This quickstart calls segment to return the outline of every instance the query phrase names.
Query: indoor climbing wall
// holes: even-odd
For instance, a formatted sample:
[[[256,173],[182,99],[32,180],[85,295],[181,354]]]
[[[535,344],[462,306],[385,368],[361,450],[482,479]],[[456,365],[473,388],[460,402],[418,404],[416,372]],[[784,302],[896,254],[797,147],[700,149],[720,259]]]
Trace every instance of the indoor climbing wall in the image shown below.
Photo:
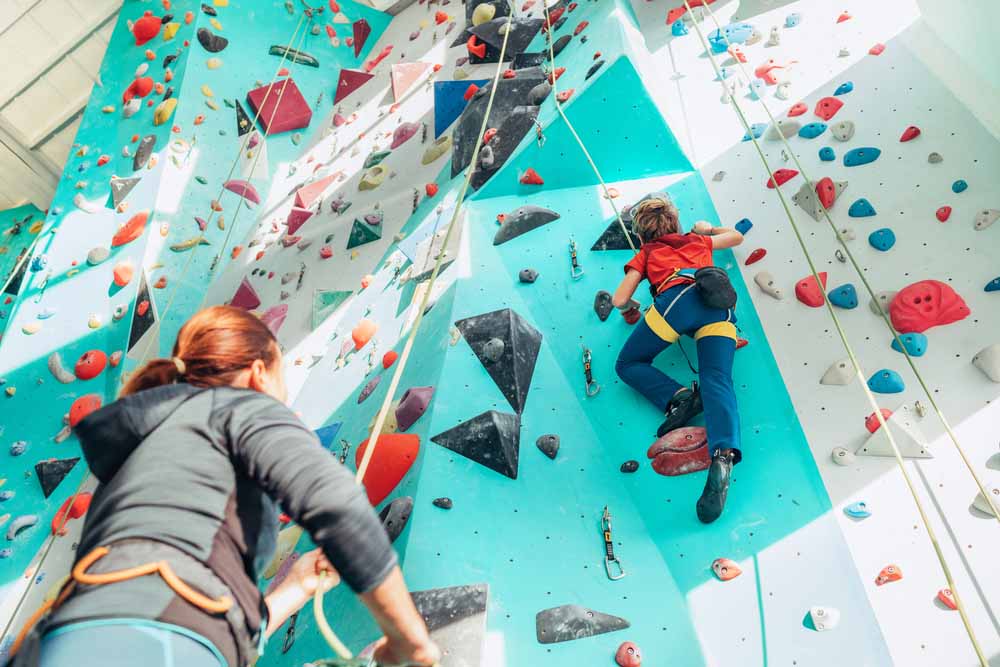
[[[360,3],[227,0],[196,2],[126,4],[61,184],[0,342],[4,426],[4,618],[30,614],[68,571],[81,522],[58,520],[82,515],[90,489],[68,424],[116,394],[123,373],[169,350],[179,326],[200,306],[226,302],[260,314],[284,347],[294,408],[327,449],[352,469],[365,466],[364,485],[400,555],[404,571],[449,667],[543,664],[640,664],[625,642],[633,642],[645,665],[975,665],[961,622],[937,591],[947,586],[894,462],[866,427],[867,401],[839,366],[846,359],[817,289],[795,288],[810,273],[767,174],[726,92],[733,91],[776,174],[879,402],[894,412],[918,486],[987,656],[999,649],[991,601],[1000,591],[993,562],[997,528],[913,375],[850,265],[836,259],[837,241],[804,181],[829,177],[829,213],[876,291],[896,291],[923,279],[939,280],[963,298],[970,314],[905,338],[916,364],[986,484],[996,487],[997,352],[978,354],[997,340],[996,271],[989,248],[1000,153],[982,108],[963,105],[961,60],[946,79],[927,63],[933,36],[914,1],[717,0],[711,4],[723,31],[699,8],[694,18],[674,1],[587,0],[514,6],[499,1]],[[744,230],[745,245],[715,256],[736,285],[741,343],[734,369],[746,459],[737,468],[726,514],[709,527],[694,517],[704,473],[673,475],[682,461],[699,469],[706,456],[699,429],[654,443],[660,416],[615,376],[614,360],[631,327],[616,313],[603,311],[600,290],[613,291],[632,252],[615,212],[661,190],[676,201],[686,228],[699,219]],[[275,633],[259,665],[299,665],[331,654],[307,608]],[[342,586],[326,596],[326,614],[347,646],[358,652],[379,634],[350,591]],[[260,585],[276,586],[309,539],[289,524]],[[659,362],[684,382],[693,377],[678,349]],[[723,69],[721,82],[698,37],[699,26]],[[363,461],[376,420],[384,423],[369,463]],[[608,187],[604,188],[576,140],[578,135]],[[783,122],[773,129],[761,101]]]
[[[0,212],[0,284],[3,288],[0,293],[0,336],[3,333],[14,298],[18,294],[21,278],[27,269],[27,258],[31,247],[41,230],[45,214],[33,205],[28,204]]]

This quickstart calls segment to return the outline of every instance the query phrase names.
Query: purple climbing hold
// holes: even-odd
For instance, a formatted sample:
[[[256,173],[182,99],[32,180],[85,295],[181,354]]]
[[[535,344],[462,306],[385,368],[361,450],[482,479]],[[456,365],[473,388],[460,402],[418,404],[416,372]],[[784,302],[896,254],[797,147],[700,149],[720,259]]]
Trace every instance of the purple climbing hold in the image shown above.
[[[382,375],[380,374],[369,380],[360,393],[357,400],[358,404],[359,404],[366,400],[375,390],[381,381]]]
[[[405,431],[423,415],[427,408],[435,391],[434,386],[422,386],[409,388],[403,395],[395,412],[398,427],[400,431]]]
[[[416,122],[408,122],[400,125],[393,133],[393,139],[389,149],[395,149],[402,145],[412,138],[421,129],[421,124]]]

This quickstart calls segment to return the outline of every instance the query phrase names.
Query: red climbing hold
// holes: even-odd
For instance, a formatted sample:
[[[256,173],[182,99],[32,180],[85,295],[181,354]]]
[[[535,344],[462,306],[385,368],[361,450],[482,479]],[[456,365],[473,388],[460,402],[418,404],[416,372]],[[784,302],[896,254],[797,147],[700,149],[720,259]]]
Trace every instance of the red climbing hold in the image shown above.
[[[69,411],[69,427],[74,428],[83,419],[92,413],[101,408],[102,400],[100,394],[89,394],[77,398],[72,404]]]
[[[79,380],[89,380],[94,378],[100,374],[105,368],[107,363],[107,356],[102,350],[91,350],[84,353],[77,361],[74,369],[74,373]]]
[[[398,357],[398,353],[394,350],[390,350],[383,355],[382,362],[383,368],[387,369],[394,364]]]
[[[762,248],[757,248],[751,252],[745,261],[745,265],[748,266],[762,259],[767,253],[766,249]]]
[[[569,100],[575,92],[575,88],[571,88],[559,92],[556,96],[558,102],[563,103]]]
[[[463,96],[465,101],[469,101],[481,88],[476,84],[470,84]]]
[[[483,139],[483,144],[489,144],[496,135],[498,131],[496,128],[489,128],[484,132]]]
[[[952,610],[957,610],[957,604],[955,600],[953,592],[948,588],[942,588],[937,595],[937,599],[945,606]]]
[[[147,43],[158,35],[162,25],[161,19],[152,15],[152,11],[146,11],[143,16],[133,24],[132,30],[135,40],[135,45],[141,46]]]
[[[622,316],[626,323],[630,325],[635,325],[642,317],[642,311],[638,308],[632,308],[622,312]]]
[[[846,11],[843,11],[839,16],[837,20],[837,24],[842,23],[851,19],[852,15]]]
[[[932,327],[949,324],[963,319],[969,315],[971,311],[961,297],[947,284],[934,280],[924,280],[910,285],[900,290],[889,306],[890,316],[893,326],[900,334],[916,332],[920,333]]]
[[[589,26],[589,22],[585,20],[579,23],[575,29],[573,35],[578,35]]]
[[[370,503],[375,506],[382,502],[402,480],[414,462],[419,451],[420,439],[416,434],[397,433],[379,435],[362,483],[366,490]],[[365,440],[356,451],[355,461],[356,467],[360,465],[370,440]]]
[[[746,339],[742,338],[737,338],[736,344],[736,348],[737,350],[747,346],[750,342]]]
[[[791,169],[786,169],[785,168],[774,170],[773,177],[768,179],[767,186],[769,189],[773,189],[777,186],[780,186],[798,175],[798,171]]]
[[[827,272],[820,272],[819,276],[823,286],[818,285],[814,276],[811,275],[801,280],[796,283],[795,291],[797,299],[804,304],[810,307],[817,308],[823,306],[825,289],[827,282]]]
[[[657,473],[668,476],[676,476],[704,470],[710,466],[711,460],[707,446],[707,436],[704,427],[682,427],[669,432],[654,442],[647,450],[647,457],[653,459],[652,466]]]
[[[532,168],[529,167],[520,178],[520,183],[527,185],[543,185],[544,181],[540,175]]]
[[[565,73],[566,69],[565,67],[557,67],[549,76],[549,83],[553,84]]]
[[[941,222],[945,222],[949,219],[952,212],[952,207],[946,205],[941,207],[937,209],[936,214],[937,219]]]
[[[439,186],[434,182],[425,184],[425,191],[427,196],[432,198],[437,194],[439,190]]]
[[[449,20],[448,13],[438,10],[435,15],[435,21],[437,25],[441,25]]]
[[[875,433],[881,426],[881,425],[876,414],[873,413],[866,417],[865,423],[866,429],[871,433]],[[892,411],[886,408],[881,408],[880,411],[884,420],[887,421],[893,415]]]
[[[89,508],[92,497],[91,492],[82,492],[77,495],[67,498],[53,518],[51,524],[51,531],[53,535],[58,535],[63,536],[67,534],[68,530],[66,526],[70,519],[78,519],[82,517]]]
[[[676,7],[669,10],[667,15],[666,22],[667,26],[671,25],[681,18],[687,11],[685,5],[680,7]]]
[[[803,102],[798,102],[792,106],[789,110],[787,114],[790,117],[794,117],[799,116],[803,114],[808,110],[808,106]]]
[[[338,104],[344,99],[374,77],[371,73],[353,70],[343,69],[340,72],[337,86],[334,97],[334,103]],[[335,115],[334,125],[346,123],[341,117],[343,123],[338,123]]]
[[[252,110],[257,116],[265,134],[270,135],[307,127],[311,120],[312,112],[310,105],[306,101],[292,78],[286,78],[276,83],[262,86],[247,93],[247,100]]]
[[[153,90],[154,84],[154,80],[150,77],[138,77],[131,82],[122,95],[122,102],[127,104],[132,98],[137,97],[143,98]]]
[[[475,35],[471,35],[466,43],[467,49],[470,54],[479,58],[485,58],[487,45],[485,41],[477,44],[477,39]]]
[[[833,181],[830,177],[825,177],[819,180],[815,187],[816,192],[819,199],[824,208],[829,209],[833,206],[836,198],[836,188]]]
[[[136,311],[139,317],[144,317],[148,311],[151,302],[145,299],[137,304]]]
[[[508,69],[504,71],[502,75],[504,79],[511,79],[516,78],[517,75],[515,70],[509,69]]]
[[[564,5],[551,10],[548,14],[548,19],[542,27],[542,32],[547,32],[550,26],[555,24],[562,16],[566,9]]]
[[[356,58],[359,56],[371,32],[371,28],[368,22],[364,19],[359,19],[353,23],[353,46]]]
[[[908,142],[916,138],[921,134],[921,130],[917,127],[912,125],[907,127],[900,138],[900,142]]]
[[[814,111],[815,115],[827,121],[833,118],[843,105],[845,103],[836,97],[825,97],[818,101]]]
[[[641,653],[639,647],[629,640],[621,644],[616,652],[615,657],[616,664],[620,667],[641,667]]]
[[[875,56],[881,55],[886,48],[884,44],[880,43],[876,43],[876,44],[872,46],[869,50],[869,54]]]
[[[112,239],[112,247],[117,247],[131,242],[137,239],[143,232],[149,215],[149,211],[142,211],[132,216],[116,233]]]

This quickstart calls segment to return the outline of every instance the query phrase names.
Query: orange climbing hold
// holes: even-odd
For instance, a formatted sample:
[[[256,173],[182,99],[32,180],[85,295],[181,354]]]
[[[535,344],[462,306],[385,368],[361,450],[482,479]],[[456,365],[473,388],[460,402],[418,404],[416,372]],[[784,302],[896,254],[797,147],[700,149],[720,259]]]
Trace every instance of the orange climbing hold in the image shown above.
[[[435,15],[435,20],[436,24],[441,25],[449,20],[449,16],[446,12],[438,10]]]
[[[89,394],[77,398],[71,405],[69,413],[69,426],[74,429],[79,422],[90,414],[101,408],[102,400],[100,394]]]
[[[844,11],[839,15],[837,19],[837,24],[842,23],[851,19],[852,15],[846,11]]]
[[[412,466],[419,452],[420,438],[415,434],[401,433],[378,435],[374,450],[362,482],[371,504],[375,506],[382,502],[398,485]],[[355,464],[359,467],[369,443],[367,439],[356,449]]]
[[[937,595],[937,599],[948,608],[952,610],[957,610],[958,608],[953,592],[948,588],[942,588]]]
[[[875,580],[876,585],[881,586],[887,583],[898,581],[902,579],[903,575],[898,565],[890,564],[883,568]]]
[[[123,287],[129,284],[134,274],[134,266],[132,262],[128,260],[117,262],[113,270],[113,282],[118,287]]]
[[[578,35],[589,26],[589,22],[585,20],[580,22],[577,26],[574,31],[574,36]]]
[[[86,352],[78,359],[74,368],[74,373],[78,379],[86,381],[94,378],[100,374],[105,368],[107,363],[107,356],[103,351],[94,349]]]
[[[485,58],[487,45],[485,42],[479,43],[475,35],[472,35],[466,43],[467,49],[470,54],[478,57],[479,58]]]
[[[529,167],[520,178],[520,183],[527,185],[543,185],[544,181],[540,175],[532,168]]]
[[[149,211],[142,211],[132,216],[116,233],[112,239],[112,247],[122,246],[135,240],[143,233],[149,215]]]
[[[359,350],[369,342],[376,332],[377,328],[377,323],[367,319],[363,319],[352,329],[352,339],[355,345],[355,349]]]
[[[558,102],[564,103],[570,99],[575,91],[574,87],[569,89],[559,92],[556,97]]]
[[[439,186],[434,182],[425,184],[425,191],[428,197],[435,197],[439,190]]]
[[[164,289],[167,285],[167,276],[162,276],[154,283],[153,287],[157,289]]]
[[[92,494],[88,492],[82,492],[75,496],[66,499],[54,517],[51,523],[51,531],[53,535],[65,536],[69,530],[66,527],[70,519],[79,519],[85,514],[89,507],[92,498]]]
[[[557,67],[549,76],[549,83],[554,84],[565,72],[566,68],[564,67]]]
[[[739,576],[742,572],[741,568],[733,561],[727,558],[717,558],[712,564],[713,571],[720,581],[729,581]]]
[[[479,91],[480,87],[475,84],[470,84],[463,96],[464,101],[468,101]]]
[[[382,362],[383,368],[388,369],[394,364],[398,357],[398,353],[394,350],[390,350],[383,355]]]

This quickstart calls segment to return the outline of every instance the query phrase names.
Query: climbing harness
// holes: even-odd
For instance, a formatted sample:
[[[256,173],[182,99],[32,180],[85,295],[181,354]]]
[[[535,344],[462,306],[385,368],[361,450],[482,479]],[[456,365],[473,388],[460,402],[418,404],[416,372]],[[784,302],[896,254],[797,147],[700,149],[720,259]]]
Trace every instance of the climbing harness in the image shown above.
[[[612,518],[608,506],[605,506],[603,511],[602,520],[602,528],[605,546],[605,569],[610,580],[619,580],[627,575],[620,561],[617,557],[614,552],[612,533]]]
[[[596,396],[602,387],[594,379],[592,373],[592,355],[590,349],[584,346],[583,351],[583,364],[586,383],[586,396],[591,397]]]
[[[865,380],[865,375],[829,298],[824,292],[824,303],[876,418],[889,443],[898,467],[916,506],[954,599],[965,629],[982,667],[989,666],[986,657],[979,643],[960,597],[956,589],[952,574],[928,517],[907,470],[901,452],[881,410]],[[910,364],[924,390],[983,494],[992,503],[945,418],[936,404],[897,333],[891,326],[884,309],[880,309],[883,318]],[[774,188],[816,283],[823,284],[786,199],[780,188]],[[734,93],[727,92],[730,101],[773,182],[774,173]],[[870,295],[875,299],[875,294],[843,239],[836,229],[825,207],[821,206],[821,210]],[[721,79],[721,71],[698,22],[693,24],[716,75]],[[726,43],[730,46],[729,40],[711,8],[705,7]],[[800,172],[807,177],[794,151],[782,135],[786,147],[791,153]],[[774,125],[778,124],[762,99],[761,103]],[[737,63],[742,69],[744,76],[748,76],[746,69],[737,58]],[[688,11],[692,11],[689,0],[682,0]],[[994,506],[996,516],[1000,521],[1000,514]]]
[[[577,245],[574,239],[571,236],[569,243],[569,250],[571,262],[571,278],[574,280],[579,280],[584,275],[584,271],[579,263],[578,258]]]

